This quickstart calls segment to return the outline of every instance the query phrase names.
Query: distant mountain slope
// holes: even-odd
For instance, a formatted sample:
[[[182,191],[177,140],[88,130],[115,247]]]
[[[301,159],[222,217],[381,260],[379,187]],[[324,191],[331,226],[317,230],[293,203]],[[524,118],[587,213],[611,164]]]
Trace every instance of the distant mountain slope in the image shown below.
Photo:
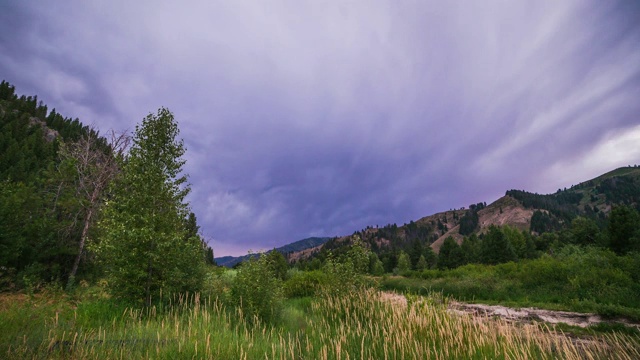
[[[527,209],[518,201],[510,196],[506,195],[481,210],[478,211],[478,228],[473,232],[477,234],[482,234],[492,225],[500,226],[507,225],[523,230],[529,230],[531,218],[535,210]],[[438,252],[442,244],[447,237],[451,236],[460,244],[465,237],[459,233],[460,226],[458,224],[449,231],[441,236],[430,245],[435,252]]]
[[[286,257],[292,253],[300,252],[317,247],[332,239],[328,237],[310,237],[283,246],[275,249],[277,251],[281,253]],[[215,258],[216,264],[227,267],[232,267],[239,263],[248,259],[252,256],[256,256],[256,254],[249,254],[237,257],[229,256]]]
[[[520,190],[510,190],[502,197],[489,205],[485,203],[473,204],[467,208],[455,209],[430,215],[401,226],[390,224],[383,227],[368,227],[353,234],[359,236],[384,261],[384,256],[395,257],[400,250],[417,254],[426,246],[430,246],[437,253],[444,240],[450,236],[461,243],[465,235],[485,233],[491,225],[501,226],[506,225],[534,233],[559,230],[568,226],[575,217],[582,216],[603,222],[613,205],[622,204],[630,205],[640,210],[640,166],[630,166],[613,170],[597,177],[566,189],[560,189],[554,194],[541,195]],[[290,254],[290,259],[301,260],[316,256],[324,257],[328,252],[339,253],[350,244],[350,235],[334,239],[310,251],[301,251]]]

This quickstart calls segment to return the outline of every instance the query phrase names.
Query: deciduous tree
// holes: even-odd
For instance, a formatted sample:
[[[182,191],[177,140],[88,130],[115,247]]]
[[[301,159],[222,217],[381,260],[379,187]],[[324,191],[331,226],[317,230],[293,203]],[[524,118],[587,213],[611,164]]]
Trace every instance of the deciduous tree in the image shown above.
[[[172,113],[163,107],[156,114],[149,114],[136,129],[129,155],[122,165],[122,174],[115,183],[112,199],[107,202],[101,223],[102,235],[98,249],[98,254],[105,264],[112,292],[117,296],[132,300],[143,301],[148,305],[163,292],[167,294],[177,292],[197,290],[201,285],[204,275],[204,258],[200,238],[187,236],[186,221],[190,212],[185,197],[189,191],[186,175],[182,174],[184,147],[182,140],[178,139],[179,129]]]

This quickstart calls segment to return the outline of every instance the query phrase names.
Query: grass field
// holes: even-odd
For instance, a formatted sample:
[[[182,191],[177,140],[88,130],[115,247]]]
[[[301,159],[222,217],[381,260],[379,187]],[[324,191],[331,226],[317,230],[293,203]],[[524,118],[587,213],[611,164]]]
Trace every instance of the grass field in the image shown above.
[[[133,359],[144,358],[165,359],[188,358],[241,359],[475,359],[543,359],[614,358],[627,359],[640,358],[640,341],[637,337],[614,333],[579,342],[558,332],[537,324],[512,324],[499,319],[455,315],[448,312],[442,296],[421,297],[411,296],[409,301],[373,290],[363,290],[339,297],[300,298],[287,300],[281,314],[274,323],[265,323],[244,314],[238,308],[226,306],[216,299],[187,295],[176,298],[169,306],[144,309],[128,308],[100,295],[70,297],[61,293],[45,293],[33,296],[19,295],[4,295],[0,297],[0,357],[10,359],[69,359]]]
[[[470,264],[451,270],[425,270],[421,272],[412,272],[409,277],[387,277],[381,283],[383,289],[418,294],[426,294],[436,291],[463,301],[522,307],[537,307],[555,310],[563,310],[581,312],[593,312],[608,317],[622,316],[634,321],[640,321],[640,257],[636,254],[617,256],[611,252],[593,248],[585,250],[575,247],[567,247],[571,252],[566,255],[546,256],[535,259],[492,265]]]

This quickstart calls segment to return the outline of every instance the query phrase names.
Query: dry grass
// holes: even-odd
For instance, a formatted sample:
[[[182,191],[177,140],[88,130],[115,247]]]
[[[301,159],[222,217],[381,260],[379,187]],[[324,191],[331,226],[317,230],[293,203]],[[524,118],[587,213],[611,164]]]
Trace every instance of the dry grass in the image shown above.
[[[93,327],[81,324],[80,317],[74,314],[62,322],[63,313],[46,318],[41,332],[13,334],[11,342],[0,347],[2,358],[17,359],[30,358],[119,359],[154,358],[269,359],[536,359],[613,359],[640,359],[639,338],[614,334],[586,342],[580,342],[535,324],[514,324],[498,319],[452,314],[446,310],[446,300],[436,297],[413,297],[403,300],[401,296],[386,295],[374,290],[367,290],[340,297],[326,297],[305,302],[290,302],[280,324],[265,324],[256,319],[245,321],[240,309],[228,309],[218,301],[197,296],[181,297],[168,309],[126,310],[112,320]],[[7,318],[0,312],[0,322]]]

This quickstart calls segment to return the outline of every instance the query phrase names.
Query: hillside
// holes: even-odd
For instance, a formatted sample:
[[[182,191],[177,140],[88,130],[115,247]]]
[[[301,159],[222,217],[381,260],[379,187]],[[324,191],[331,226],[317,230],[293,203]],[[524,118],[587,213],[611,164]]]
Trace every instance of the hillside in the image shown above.
[[[573,219],[579,216],[591,219],[601,226],[614,205],[624,204],[640,209],[640,166],[630,166],[613,170],[595,178],[564,189],[559,189],[556,193],[543,195],[520,190],[507,190],[505,196],[488,205],[484,203],[472,204],[467,208],[455,209],[430,215],[403,225],[389,224],[383,227],[368,227],[353,234],[359,236],[385,263],[387,270],[392,266],[399,251],[404,251],[415,257],[425,254],[429,256],[428,246],[437,254],[445,239],[452,236],[459,245],[466,236],[473,234],[480,236],[486,233],[490,226],[508,226],[534,235],[561,230],[568,227]],[[291,253],[290,258],[300,262],[316,257],[324,259],[330,251],[339,254],[347,249],[351,235],[334,239],[316,249]]]
[[[54,109],[50,110],[35,96],[17,95],[15,87],[3,80],[0,84],[0,291],[40,286],[43,282],[67,283],[67,287],[72,287],[76,279],[88,278],[98,273],[99,264],[86,245],[96,238],[96,221],[102,217],[101,209],[107,198],[113,199],[114,180],[120,173],[122,168],[118,158],[123,157],[127,149],[128,135],[114,135],[108,140],[99,134],[97,130],[85,125],[78,119],[65,118]],[[197,238],[198,228],[195,214],[191,213],[184,221],[185,233]],[[212,261],[212,250],[203,245],[207,261]]]
[[[0,270],[0,288],[16,288],[28,281],[48,281],[65,279],[78,253],[77,247],[81,234],[84,217],[82,211],[83,205],[77,193],[78,186],[77,179],[69,169],[61,166],[60,148],[84,138],[92,139],[96,151],[108,154],[110,150],[105,139],[98,136],[97,132],[84,125],[77,119],[66,118],[39,102],[36,96],[18,96],[13,86],[3,80],[0,84]]]

